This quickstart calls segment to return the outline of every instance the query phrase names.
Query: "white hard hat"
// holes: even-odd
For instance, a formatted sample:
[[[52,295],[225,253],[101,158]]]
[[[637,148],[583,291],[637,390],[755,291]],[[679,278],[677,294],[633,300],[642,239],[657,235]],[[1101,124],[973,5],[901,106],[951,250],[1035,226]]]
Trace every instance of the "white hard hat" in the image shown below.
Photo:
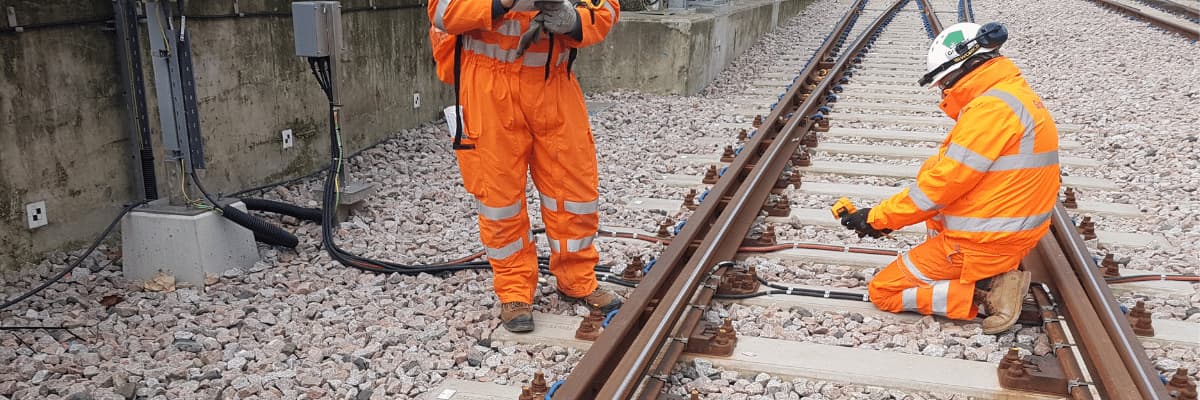
[[[995,52],[1007,40],[1007,32],[1003,25],[996,23],[990,23],[984,26],[968,22],[962,22],[947,27],[934,39],[927,54],[927,67],[926,74],[919,81],[920,86],[926,86],[940,80],[948,74],[960,68],[965,61],[974,55]],[[982,29],[983,35],[979,36]]]

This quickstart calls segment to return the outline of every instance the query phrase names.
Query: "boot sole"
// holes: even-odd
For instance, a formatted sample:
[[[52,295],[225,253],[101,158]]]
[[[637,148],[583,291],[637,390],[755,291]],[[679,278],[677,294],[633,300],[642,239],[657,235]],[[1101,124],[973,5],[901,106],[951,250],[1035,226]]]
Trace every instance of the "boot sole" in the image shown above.
[[[532,317],[524,318],[519,317],[509,322],[502,323],[503,327],[510,332],[515,333],[524,333],[533,331],[535,327]]]
[[[988,329],[983,330],[983,334],[996,334],[1004,332],[1010,329],[1016,322],[1019,318],[1020,312],[1013,314],[1000,328]],[[1029,286],[1031,282],[1031,277],[1030,273],[1024,271],[1021,275],[1020,287],[1022,288],[1020,292],[1023,299],[1028,292]]]

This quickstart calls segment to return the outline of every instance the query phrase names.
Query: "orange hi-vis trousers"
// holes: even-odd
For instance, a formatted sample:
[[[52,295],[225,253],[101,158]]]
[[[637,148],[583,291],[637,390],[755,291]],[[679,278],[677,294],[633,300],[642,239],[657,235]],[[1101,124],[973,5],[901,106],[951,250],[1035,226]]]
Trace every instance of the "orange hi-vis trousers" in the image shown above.
[[[596,150],[581,89],[571,76],[557,69],[546,78],[541,68],[524,68],[520,65],[501,65],[482,60],[477,54],[468,53],[467,58],[475,58],[463,66],[464,83],[472,83],[462,91],[464,119],[467,126],[464,143],[475,145],[473,149],[455,150],[466,190],[476,196],[481,239],[494,273],[494,288],[501,302],[533,302],[538,276],[537,255],[526,206],[526,185],[529,174],[540,194],[542,216],[550,249],[550,271],[557,279],[558,289],[570,297],[585,297],[598,287],[594,268],[600,258],[592,242],[598,230],[598,178]]]
[[[978,309],[974,302],[975,281],[961,279],[964,265],[986,270],[1007,272],[1018,268],[1021,260],[1026,254],[998,254],[974,248],[967,243],[960,243],[941,234],[942,226],[935,218],[926,221],[930,234],[927,240],[905,253],[901,254],[870,281],[868,287],[870,300],[881,310],[892,312],[911,311],[926,315],[940,315],[951,319],[968,320],[977,317]]]

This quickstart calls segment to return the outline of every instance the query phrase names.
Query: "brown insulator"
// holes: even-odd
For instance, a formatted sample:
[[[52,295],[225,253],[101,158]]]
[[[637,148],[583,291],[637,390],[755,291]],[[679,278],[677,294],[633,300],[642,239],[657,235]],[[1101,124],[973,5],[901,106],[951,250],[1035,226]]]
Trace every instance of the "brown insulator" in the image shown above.
[[[768,246],[773,245],[777,243],[777,239],[775,230],[772,225],[768,225],[767,227],[759,239],[759,242],[764,244]],[[752,272],[755,267],[751,266],[750,268]]]
[[[1000,368],[1004,369],[1007,375],[1012,378],[1020,378],[1028,375],[1028,372],[1024,363],[1021,359],[1017,348],[1010,348],[1009,352],[1008,352],[1000,364]]]
[[[1076,197],[1076,191],[1071,187],[1066,187],[1063,205],[1065,208],[1074,209],[1078,208]]]
[[[529,387],[532,393],[536,396],[544,396],[549,389],[546,382],[544,374],[542,371],[536,371],[533,379]]]
[[[812,162],[811,157],[806,147],[801,149],[797,150],[792,159],[793,163],[798,166],[803,167],[811,166]]]
[[[701,400],[699,391],[695,389],[693,389],[690,393],[690,395],[689,400]]]
[[[669,228],[673,225],[673,221],[670,218],[666,218],[660,223],[658,232],[656,236],[665,238],[670,236]]]
[[[710,165],[706,171],[702,183],[707,184],[714,184],[719,180],[717,167],[714,165]]]
[[[793,189],[796,190],[800,189],[802,184],[802,173],[797,170],[792,170],[791,175],[790,173],[789,179]]]
[[[752,125],[754,128],[758,128],[762,125],[763,121],[763,119],[761,115],[756,115],[754,119],[753,120]]]
[[[724,149],[722,155],[720,159],[723,162],[732,162],[735,156],[734,150],[731,145],[727,145]]]
[[[803,139],[802,144],[807,147],[813,148],[818,147],[819,142],[818,137],[816,133],[811,131],[805,135]]]
[[[748,131],[745,129],[740,129],[737,135],[737,139],[739,143],[744,142],[748,137]]]
[[[727,318],[717,332],[715,338],[715,342],[720,345],[727,345],[731,342],[736,339],[736,332],[733,327],[731,318]]]
[[[786,195],[780,195],[778,199],[772,207],[767,210],[768,216],[777,217],[786,217],[790,216],[790,202]]]
[[[1151,337],[1155,335],[1155,332],[1153,327],[1151,314],[1146,311],[1144,301],[1138,301],[1134,308],[1129,310],[1127,317],[1135,334],[1139,336],[1144,336]]]
[[[1105,255],[1104,259],[1102,260],[1101,265],[1103,271],[1104,277],[1108,278],[1113,277],[1121,277],[1119,264],[1114,260],[1114,255],[1110,253]]]
[[[815,132],[828,132],[830,129],[830,122],[828,116],[817,120],[814,125],[811,129]]]
[[[644,267],[644,263],[640,256],[635,256],[626,267],[622,274],[621,278],[624,280],[634,282],[639,282],[642,278],[641,271]]]
[[[579,340],[592,341],[596,340],[600,334],[600,325],[604,317],[603,313],[598,309],[592,309],[591,314],[581,320],[580,324],[575,333],[575,338]]]
[[[697,193],[695,189],[690,189],[688,193],[684,195],[683,206],[689,210],[695,210],[699,207],[695,200]]]
[[[1197,388],[1196,383],[1190,379],[1187,368],[1179,368],[1171,378],[1167,385],[1168,392],[1177,399],[1189,399],[1196,400]]]
[[[534,394],[529,386],[523,386],[521,393],[518,399],[521,400],[536,400],[537,396]]]
[[[1095,223],[1092,221],[1090,216],[1084,216],[1080,223],[1078,225],[1078,230],[1085,240],[1092,240],[1097,238],[1095,231]]]

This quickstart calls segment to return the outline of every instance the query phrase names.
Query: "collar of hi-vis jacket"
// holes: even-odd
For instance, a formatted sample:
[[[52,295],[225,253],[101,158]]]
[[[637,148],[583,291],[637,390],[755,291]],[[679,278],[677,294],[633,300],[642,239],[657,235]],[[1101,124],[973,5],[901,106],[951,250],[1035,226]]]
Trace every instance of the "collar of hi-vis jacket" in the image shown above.
[[[939,107],[951,118],[956,120],[965,106],[978,97],[1001,82],[1011,79],[1020,79],[1021,73],[1017,66],[1008,58],[1001,56],[988,61],[963,77],[951,88],[944,91],[944,97]]]

